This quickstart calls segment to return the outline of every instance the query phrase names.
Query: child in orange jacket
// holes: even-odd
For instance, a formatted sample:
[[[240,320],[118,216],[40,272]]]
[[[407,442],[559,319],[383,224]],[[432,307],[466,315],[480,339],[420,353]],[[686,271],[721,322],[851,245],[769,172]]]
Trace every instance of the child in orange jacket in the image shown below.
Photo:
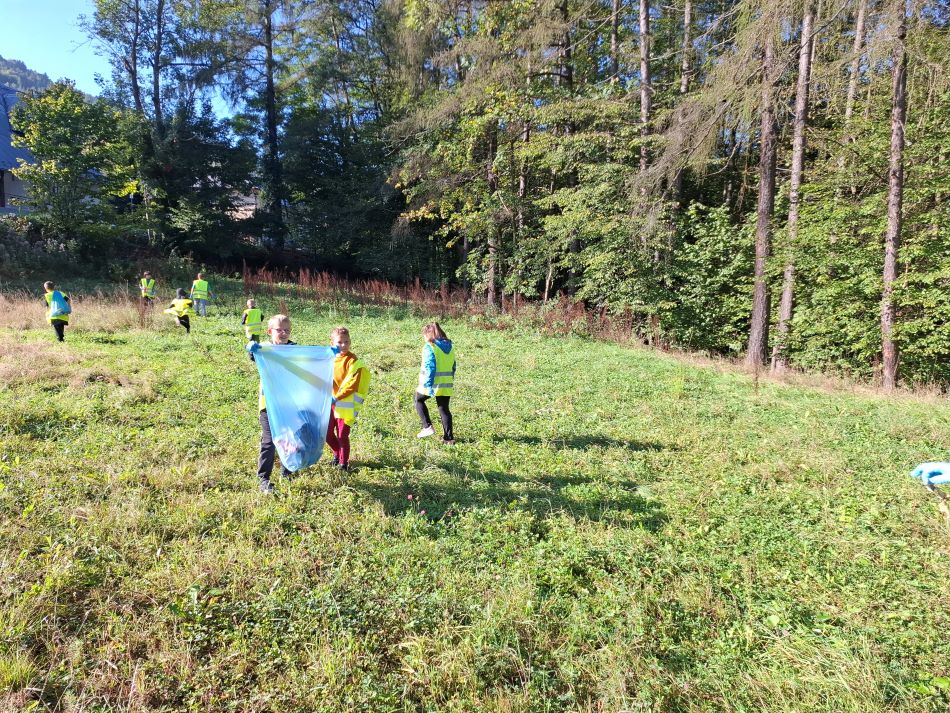
[[[332,463],[344,471],[349,470],[350,454],[349,433],[362,407],[369,380],[369,372],[360,360],[350,350],[351,341],[349,331],[344,326],[333,329],[330,336],[331,346],[339,350],[335,361],[333,383],[333,399],[326,441],[334,455]]]

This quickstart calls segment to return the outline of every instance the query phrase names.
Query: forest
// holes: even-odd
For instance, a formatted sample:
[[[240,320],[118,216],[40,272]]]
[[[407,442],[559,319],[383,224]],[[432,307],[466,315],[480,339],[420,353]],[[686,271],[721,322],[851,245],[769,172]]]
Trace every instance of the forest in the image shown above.
[[[883,384],[950,384],[950,32],[950,9],[941,0],[636,0],[97,0],[82,26],[114,69],[93,101],[65,81],[23,95],[14,117],[18,139],[38,160],[16,170],[31,186],[29,214],[0,222],[0,272],[23,274],[69,263],[108,277],[131,277],[144,265],[186,259],[222,271],[252,266],[458,287],[487,310],[566,299],[624,320],[645,344],[737,357],[756,369],[815,369]],[[250,216],[236,208],[249,195],[257,205]]]

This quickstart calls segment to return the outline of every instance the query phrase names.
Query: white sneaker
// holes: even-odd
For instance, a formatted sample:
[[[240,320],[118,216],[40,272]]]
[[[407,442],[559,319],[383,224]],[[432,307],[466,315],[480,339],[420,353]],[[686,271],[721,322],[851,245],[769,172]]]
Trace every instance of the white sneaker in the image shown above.
[[[417,434],[417,438],[423,438],[431,436],[435,434],[434,427],[430,426],[423,429]]]

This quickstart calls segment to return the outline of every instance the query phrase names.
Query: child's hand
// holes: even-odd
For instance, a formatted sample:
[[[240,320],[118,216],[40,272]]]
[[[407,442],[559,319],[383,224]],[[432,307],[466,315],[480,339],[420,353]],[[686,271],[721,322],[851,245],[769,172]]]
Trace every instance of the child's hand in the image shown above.
[[[252,340],[247,343],[246,347],[246,351],[252,354],[261,348],[261,346],[257,341]]]

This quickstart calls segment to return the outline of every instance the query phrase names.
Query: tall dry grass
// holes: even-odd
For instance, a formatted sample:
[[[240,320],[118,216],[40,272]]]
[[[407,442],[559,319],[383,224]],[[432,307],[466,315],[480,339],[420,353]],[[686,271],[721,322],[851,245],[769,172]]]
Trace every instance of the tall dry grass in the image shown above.
[[[160,319],[161,309],[158,304],[148,308],[143,306],[139,299],[122,294],[109,294],[99,292],[90,295],[72,294],[70,298],[73,309],[69,322],[69,331],[92,331],[113,333],[154,326],[164,322]],[[47,306],[43,298],[23,291],[0,294],[0,327],[15,330],[40,329],[48,327]]]

